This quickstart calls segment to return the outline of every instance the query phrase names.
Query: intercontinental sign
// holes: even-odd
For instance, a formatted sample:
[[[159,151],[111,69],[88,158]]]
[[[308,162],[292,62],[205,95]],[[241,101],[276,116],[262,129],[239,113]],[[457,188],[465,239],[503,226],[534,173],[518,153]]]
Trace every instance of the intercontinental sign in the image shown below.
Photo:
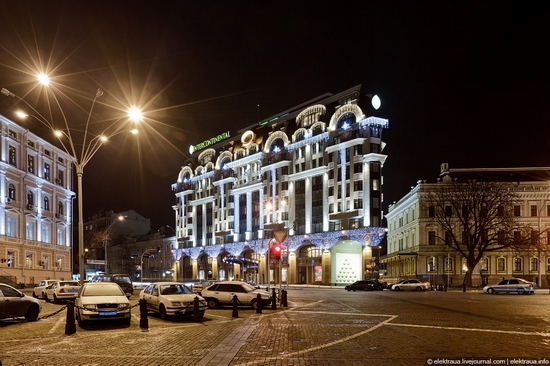
[[[217,136],[204,141],[196,145],[191,145],[189,149],[190,154],[192,154],[195,152],[210,146],[221,141],[226,139],[230,137],[230,132],[228,131]]]

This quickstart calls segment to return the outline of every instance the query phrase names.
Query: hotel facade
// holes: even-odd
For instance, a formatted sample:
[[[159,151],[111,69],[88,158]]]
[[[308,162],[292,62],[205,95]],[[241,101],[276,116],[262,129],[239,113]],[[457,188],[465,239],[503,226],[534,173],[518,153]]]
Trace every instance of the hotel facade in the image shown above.
[[[3,282],[15,285],[33,285],[44,279],[72,279],[72,200],[75,195],[72,189],[73,168],[71,157],[63,151],[5,117],[0,115],[1,138],[0,146],[0,276]]]
[[[244,279],[262,283],[323,284],[343,285],[365,278],[376,276],[380,244],[386,233],[382,223],[382,196],[384,153],[383,130],[388,127],[388,120],[370,115],[372,98],[362,92],[360,85],[336,94],[327,93],[232,134],[227,132],[195,146],[190,159],[179,172],[177,180],[172,186],[177,202],[173,207],[175,212],[177,248],[172,251],[178,267],[174,271],[185,278],[202,279]],[[276,260],[272,247],[281,242],[284,249],[280,260]]]

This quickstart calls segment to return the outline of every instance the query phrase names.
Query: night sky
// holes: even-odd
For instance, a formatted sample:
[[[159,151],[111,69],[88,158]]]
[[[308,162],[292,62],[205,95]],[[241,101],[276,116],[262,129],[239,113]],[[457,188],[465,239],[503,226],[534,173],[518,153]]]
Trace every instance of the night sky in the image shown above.
[[[269,1],[197,2],[176,0],[150,1],[0,1],[0,85],[22,97],[56,124],[61,120],[57,111],[49,114],[43,88],[38,88],[32,76],[37,70],[50,73],[53,84],[76,102],[64,107],[72,128],[82,127],[98,86],[104,90],[92,114],[91,125],[97,132],[121,116],[129,105],[140,105],[146,114],[137,138],[121,132],[100,149],[84,170],[84,212],[87,217],[103,210],[123,211],[131,208],[151,220],[153,228],[174,223],[172,183],[188,157],[189,146],[227,131],[236,131],[327,92],[336,93],[362,83],[364,93],[379,94],[383,105],[375,115],[389,119],[390,127],[383,134],[388,158],[384,167],[384,207],[405,195],[418,180],[438,176],[440,163],[449,163],[451,168],[550,166],[550,89],[550,5],[546,2],[512,1],[355,1],[339,2],[301,1]],[[15,121],[14,111],[24,105],[1,95],[0,113]],[[31,120],[19,123],[40,134],[40,126]]]

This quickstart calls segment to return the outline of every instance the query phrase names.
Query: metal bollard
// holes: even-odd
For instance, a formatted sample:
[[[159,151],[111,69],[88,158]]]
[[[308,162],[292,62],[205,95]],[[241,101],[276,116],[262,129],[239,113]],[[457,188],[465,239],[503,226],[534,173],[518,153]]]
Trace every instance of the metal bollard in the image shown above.
[[[73,301],[69,301],[67,305],[67,312],[66,319],[65,334],[68,335],[74,334],[76,331],[75,319],[74,306],[75,305]]]
[[[262,314],[262,299],[261,294],[258,293],[257,296],[257,302],[256,313],[258,314]]]
[[[272,303],[271,301],[272,306],[272,310],[276,310],[277,308],[277,303],[276,290],[274,287],[272,290]]]
[[[139,300],[140,314],[140,327],[142,331],[148,331],[148,322],[147,307],[147,303],[145,299],[141,299]]]
[[[232,317],[234,318],[238,318],[238,299],[237,295],[233,295],[233,304]]]
[[[284,307],[288,307],[287,300],[287,290],[283,290],[282,293],[282,306]]]
[[[197,322],[200,322],[200,312],[199,303],[199,299],[197,296],[194,298],[193,305],[194,305],[193,320]]]

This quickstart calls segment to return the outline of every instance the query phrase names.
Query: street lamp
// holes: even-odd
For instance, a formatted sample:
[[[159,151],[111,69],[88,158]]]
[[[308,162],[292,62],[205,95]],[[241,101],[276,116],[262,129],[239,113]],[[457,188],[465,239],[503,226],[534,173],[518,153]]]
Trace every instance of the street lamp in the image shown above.
[[[154,252],[158,252],[158,248],[156,249],[148,249],[143,252],[140,257],[141,257],[140,266],[141,271],[140,278],[140,282],[143,283],[143,258],[145,254],[149,254],[149,252],[154,251]]]
[[[118,220],[115,220],[105,229],[103,237],[103,242],[105,254],[105,273],[108,273],[108,259],[107,240],[107,235],[109,231],[110,228],[114,226],[117,222],[123,221],[127,216],[123,216],[121,215],[116,219]]]
[[[93,135],[88,130],[93,109],[97,99],[103,95],[103,91],[98,89],[92,102],[87,118],[85,128],[81,133],[83,133],[82,141],[77,144],[74,143],[71,131],[77,131],[70,128],[68,121],[64,113],[61,113],[65,126],[65,131],[56,130],[53,124],[44,117],[32,106],[24,99],[18,96],[5,88],[1,88],[1,93],[6,96],[16,98],[24,103],[35,112],[38,116],[32,115],[18,114],[23,117],[30,116],[37,120],[54,132],[66,153],[71,156],[76,171],[77,177],[78,213],[79,218],[78,227],[79,255],[79,274],[81,280],[85,278],[84,251],[84,232],[82,188],[83,169],[107,139],[106,132],[120,120],[119,118],[105,129],[102,134],[88,140],[88,135]],[[128,112],[128,116],[132,121],[137,122],[137,118],[141,117],[141,113],[134,109],[132,113]],[[37,76],[41,84],[48,85],[49,80],[46,74],[41,74]],[[68,142],[68,147],[62,140],[64,136]],[[61,105],[54,94],[57,105]],[[112,136],[121,132],[121,130],[111,135]],[[76,146],[81,147],[78,152]],[[137,130],[133,130],[132,133],[137,133]]]

